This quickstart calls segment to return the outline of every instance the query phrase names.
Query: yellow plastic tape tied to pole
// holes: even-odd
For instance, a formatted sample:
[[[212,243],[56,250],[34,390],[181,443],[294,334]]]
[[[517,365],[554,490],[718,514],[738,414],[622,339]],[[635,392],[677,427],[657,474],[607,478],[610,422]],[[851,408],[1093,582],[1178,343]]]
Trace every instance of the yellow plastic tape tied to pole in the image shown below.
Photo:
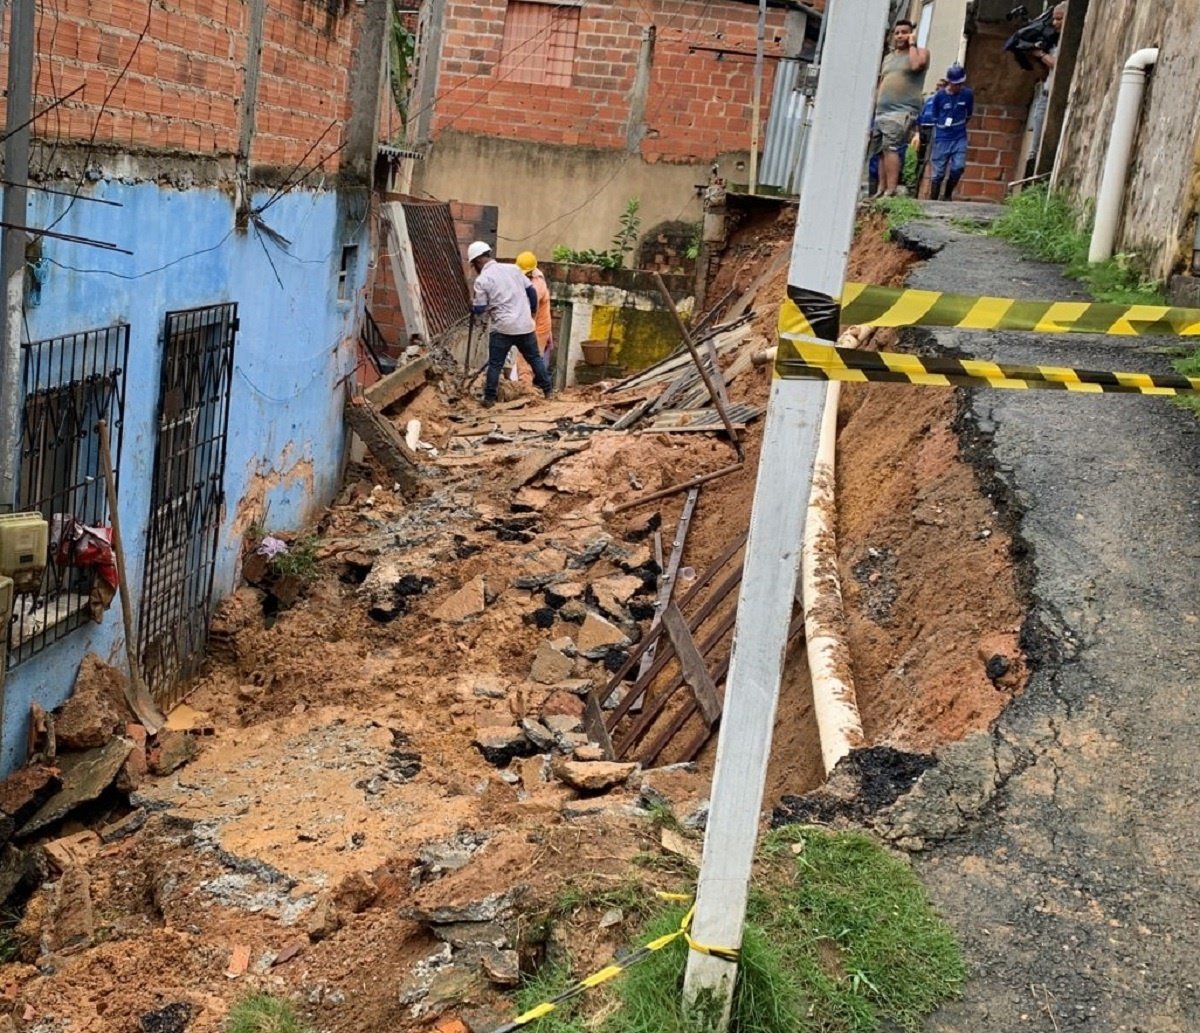
[[[1200,394],[1200,379],[1183,375],[1093,370],[1047,365],[1029,365],[840,348],[822,342],[836,340],[839,324],[894,327],[918,325],[990,330],[1002,329],[1046,333],[1084,333],[1114,335],[1200,336],[1200,310],[1164,306],[1124,305],[1078,302],[1034,302],[874,286],[847,283],[842,304],[826,295],[789,286],[787,299],[781,307],[775,375],[784,378],[823,379],[850,382],[888,382],[943,387],[961,386],[1029,390],[1061,390],[1085,393],[1135,393],[1166,396]]]
[[[563,1004],[608,981],[679,939],[684,939],[690,950],[713,955],[734,962],[738,961],[740,952],[733,948],[715,947],[698,943],[689,935],[694,909],[693,905],[685,913],[677,929],[655,939],[636,949],[621,959],[576,982],[562,992],[524,1012],[508,1023],[494,1029],[491,1033],[510,1033],[551,1013]],[[658,892],[657,896],[663,900],[677,902],[691,902],[688,895]]]

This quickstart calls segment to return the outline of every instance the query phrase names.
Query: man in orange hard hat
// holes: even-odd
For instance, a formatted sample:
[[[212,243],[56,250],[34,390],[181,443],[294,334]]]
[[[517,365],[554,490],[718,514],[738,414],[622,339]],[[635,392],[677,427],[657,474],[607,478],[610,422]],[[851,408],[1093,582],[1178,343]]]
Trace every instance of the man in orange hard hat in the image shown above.
[[[538,267],[536,255],[531,251],[524,251],[516,257],[515,264],[526,275],[534,289],[537,297],[537,308],[534,314],[535,332],[539,352],[547,368],[551,366],[551,355],[553,348],[550,292],[544,275]],[[518,358],[519,380],[526,383],[532,381],[532,372],[527,363]]]

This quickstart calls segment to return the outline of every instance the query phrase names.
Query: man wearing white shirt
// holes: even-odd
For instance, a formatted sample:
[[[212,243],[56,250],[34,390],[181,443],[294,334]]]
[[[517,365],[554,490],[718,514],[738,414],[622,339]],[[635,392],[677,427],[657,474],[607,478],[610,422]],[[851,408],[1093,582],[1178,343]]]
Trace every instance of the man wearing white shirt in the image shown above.
[[[467,257],[476,274],[472,310],[475,315],[488,314],[490,322],[489,352],[483,402],[485,408],[494,405],[504,364],[510,350],[515,347],[532,369],[535,385],[549,398],[552,393],[552,382],[538,348],[534,327],[534,314],[537,308],[537,295],[532,285],[517,266],[496,261],[487,242],[477,241],[468,246]]]

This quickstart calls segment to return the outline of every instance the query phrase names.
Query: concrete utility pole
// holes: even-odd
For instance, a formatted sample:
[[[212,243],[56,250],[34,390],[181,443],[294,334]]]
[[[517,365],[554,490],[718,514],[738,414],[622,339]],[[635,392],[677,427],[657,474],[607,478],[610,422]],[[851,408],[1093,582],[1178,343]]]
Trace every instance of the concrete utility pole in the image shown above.
[[[22,229],[3,229],[0,275],[4,291],[3,304],[0,310],[0,512],[11,511],[16,501],[17,454],[19,450],[21,350],[26,235]],[[12,226],[27,225],[26,203],[31,129],[27,124],[32,116],[32,72],[35,25],[35,0],[12,0],[9,43],[4,174],[10,185],[4,188],[3,221]]]
[[[692,934],[698,945],[740,947],[798,565],[800,546],[826,386],[816,381],[775,379],[771,389],[755,493],[705,841]],[[855,209],[889,0],[835,0],[827,9],[830,22],[815,104],[814,122],[802,184],[788,284],[840,297],[853,230]],[[720,1005],[720,1031],[727,1027],[737,964],[695,951],[689,954],[684,993],[689,1003]]]

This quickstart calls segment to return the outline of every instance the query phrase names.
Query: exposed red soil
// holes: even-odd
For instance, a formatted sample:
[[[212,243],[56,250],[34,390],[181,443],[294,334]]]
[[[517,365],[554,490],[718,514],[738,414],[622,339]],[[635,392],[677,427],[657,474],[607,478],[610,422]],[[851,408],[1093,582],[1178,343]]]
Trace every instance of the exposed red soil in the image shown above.
[[[217,1029],[229,1004],[253,987],[293,997],[323,1031],[423,1028],[438,1012],[416,1017],[399,993],[415,964],[440,946],[404,909],[474,901],[522,885],[521,912],[530,923],[550,913],[567,885],[687,889],[687,865],[664,858],[656,828],[630,810],[637,792],[625,787],[598,799],[595,814],[563,816],[580,796],[557,780],[542,781],[539,759],[516,760],[504,774],[472,746],[478,730],[537,713],[552,689],[528,679],[539,641],[578,630],[560,620],[546,632],[528,622],[541,597],[511,584],[517,574],[561,567],[567,555],[601,532],[619,539],[646,511],[612,514],[613,505],[733,461],[731,446],[705,434],[597,434],[587,450],[557,463],[550,476],[552,494],[531,542],[502,542],[484,525],[510,515],[511,493],[504,485],[520,456],[499,444],[478,464],[445,465],[422,499],[410,504],[384,487],[352,481],[320,524],[318,578],[298,604],[268,623],[257,590],[243,589],[222,607],[211,668],[189,700],[216,727],[191,765],[142,789],[158,808],[140,833],[107,849],[88,866],[103,943],[65,956],[40,955],[35,933],[45,891],[35,897],[22,950],[30,962],[0,967],[17,1026],[68,1019],[70,1031],[134,1031],[146,1011],[179,1000],[195,1005],[191,1030]],[[954,394],[884,385],[848,385],[842,394],[837,482],[839,555],[856,686],[868,741],[924,751],[988,726],[1025,680],[1016,634],[1020,618],[1008,546],[951,429]],[[767,785],[768,801],[814,788],[823,778],[802,646],[795,647],[784,679]],[[746,467],[702,489],[683,562],[699,572],[748,524],[762,428],[761,419],[746,433]],[[394,621],[378,623],[351,575],[355,565],[391,563],[432,583]],[[585,969],[631,938],[636,914],[599,928],[600,905],[574,907],[558,918],[577,967]],[[742,290],[791,239],[786,215],[737,241],[710,298],[736,283]],[[884,241],[879,218],[865,218],[850,262],[851,278],[898,283],[912,258]],[[464,868],[436,879],[420,876],[420,848],[466,831],[487,839]],[[395,420],[422,419],[423,437],[448,453],[455,411],[429,386]],[[373,892],[361,909],[339,907],[341,927],[308,936],[314,908],[366,874]],[[449,596],[479,575],[496,596],[483,613],[459,624],[432,616]],[[757,293],[753,349],[769,345],[787,276],[782,267]],[[480,1027],[506,1017],[504,998],[472,989],[456,1008]],[[731,385],[737,400],[766,402],[768,374],[755,369]],[[419,773],[393,778],[391,754],[399,740],[421,756]],[[685,779],[703,799],[715,754],[712,740]],[[683,500],[678,496],[659,504],[667,549]],[[996,654],[1008,658],[1010,671],[994,686],[984,667]],[[619,569],[604,557],[577,575],[588,582]],[[237,946],[250,951],[245,973],[225,975]],[[303,943],[300,954],[272,968],[271,959],[290,944]],[[603,685],[600,664],[576,664]]]

